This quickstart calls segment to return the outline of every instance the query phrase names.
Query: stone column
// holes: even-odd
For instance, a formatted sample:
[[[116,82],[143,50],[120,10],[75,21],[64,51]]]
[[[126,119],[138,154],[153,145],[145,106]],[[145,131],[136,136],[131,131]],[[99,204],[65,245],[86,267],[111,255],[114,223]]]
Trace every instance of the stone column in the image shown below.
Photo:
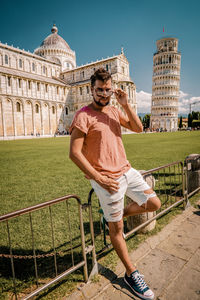
[[[1,103],[2,113],[2,118],[3,132],[3,136],[6,137],[7,135],[5,122],[4,111],[4,101],[3,98]]]
[[[43,116],[42,103],[40,103],[40,107],[41,121],[41,135],[44,135],[44,129]]]
[[[23,112],[23,120],[24,132],[24,136],[27,136],[27,130],[26,126],[25,113],[25,103],[23,103],[23,108],[22,106]]]
[[[12,100],[12,108],[13,118],[13,122],[14,136],[18,135],[17,134],[16,122],[15,109],[15,102],[14,104]]]
[[[36,135],[35,122],[35,106],[33,102],[31,102],[32,104],[32,117],[33,131],[33,135]]]
[[[127,226],[129,231],[145,222],[146,221],[150,219],[156,215],[156,212],[149,212],[147,213],[143,213],[139,215],[127,217]],[[145,233],[154,229],[156,224],[156,220],[153,220],[151,223],[139,230],[137,231],[140,233]],[[149,174],[145,176],[144,177],[145,180],[151,188],[154,189],[155,185],[155,178],[150,174]],[[127,201],[127,206],[130,202],[131,204],[133,200],[128,197],[126,197]],[[139,170],[139,171],[141,174],[145,172],[145,170]]]
[[[52,134],[51,121],[51,103],[49,106],[49,134],[51,135]]]
[[[56,102],[55,106],[55,110],[56,118],[56,131],[57,133],[58,123],[57,114],[57,110],[58,104]]]
[[[56,131],[58,130],[59,124],[59,119],[58,112],[59,104],[56,104],[56,122],[57,126]]]

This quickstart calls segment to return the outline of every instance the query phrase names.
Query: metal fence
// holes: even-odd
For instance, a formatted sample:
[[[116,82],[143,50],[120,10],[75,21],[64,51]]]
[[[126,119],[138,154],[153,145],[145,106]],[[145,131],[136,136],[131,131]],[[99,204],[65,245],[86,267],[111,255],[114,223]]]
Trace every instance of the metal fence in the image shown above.
[[[12,287],[8,283],[1,289],[7,289],[10,298],[21,299],[29,299],[36,295],[51,285],[62,279],[73,272],[83,267],[84,271],[84,281],[88,280],[87,254],[92,253],[93,270],[96,265],[96,257],[94,245],[93,226],[90,210],[90,227],[91,237],[89,240],[89,244],[86,248],[83,218],[83,212],[86,206],[81,204],[80,198],[75,195],[69,195],[64,197],[59,198],[1,216],[0,215],[1,235],[1,252],[0,256],[1,262],[1,273],[2,277],[8,278],[12,277]],[[27,284],[28,280],[30,284]]]
[[[7,281],[4,288],[10,296],[16,299],[29,299],[41,292],[45,289],[72,273],[83,267],[83,277],[86,282],[90,272],[90,276],[98,272],[97,265],[96,255],[100,255],[106,249],[112,247],[109,238],[108,232],[103,228],[101,220],[102,214],[99,206],[99,202],[92,189],[89,193],[88,198],[88,203],[82,204],[80,198],[75,195],[69,195],[49,201],[5,215],[0,216],[0,237],[1,241],[0,248],[0,259],[2,263],[1,276],[6,279],[12,278],[12,287]],[[154,183],[154,189],[161,201],[162,205],[159,211],[152,217],[133,229],[128,231],[126,220],[124,221],[125,235],[126,239],[150,223],[154,220],[159,218],[177,206],[183,203],[185,208],[188,203],[188,173],[190,169],[190,160],[185,160],[184,164],[180,161],[169,164],[143,172],[144,179],[150,176]],[[92,264],[87,265],[90,258]],[[195,191],[200,190],[199,186]]]

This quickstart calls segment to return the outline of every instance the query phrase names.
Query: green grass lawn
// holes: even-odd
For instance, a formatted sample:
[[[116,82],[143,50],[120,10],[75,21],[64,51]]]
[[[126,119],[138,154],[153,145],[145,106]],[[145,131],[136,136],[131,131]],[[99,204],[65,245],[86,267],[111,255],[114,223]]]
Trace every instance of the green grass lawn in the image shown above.
[[[83,202],[86,201],[90,185],[81,172],[69,159],[69,137],[62,138],[36,139],[28,140],[0,141],[0,165],[1,169],[0,194],[0,215],[48,200],[53,199],[68,194],[77,194],[81,198]],[[194,131],[192,132],[156,133],[152,134],[136,134],[124,135],[123,139],[128,159],[134,168],[146,170],[179,160],[183,161],[188,154],[200,152],[200,131]]]
[[[87,202],[88,193],[91,188],[88,181],[81,172],[69,159],[69,137],[56,138],[7,141],[0,141],[0,164],[1,168],[0,195],[0,215],[16,210],[69,194],[75,194],[79,196],[83,202]],[[195,131],[191,132],[158,133],[150,134],[132,134],[124,135],[123,139],[128,159],[134,168],[139,169],[148,170],[169,163],[176,161],[184,161],[187,155],[200,152],[200,132]],[[74,200],[69,203],[68,212],[70,220],[66,223],[66,207],[65,203],[61,203],[52,208],[55,238],[55,247],[57,251],[62,251],[65,253],[58,257],[58,271],[62,272],[64,267],[70,267],[71,261],[71,254],[66,250],[70,248],[70,239],[73,239],[73,247],[80,244],[79,229],[77,210]],[[10,229],[14,254],[23,255],[32,254],[32,242],[30,232],[30,222],[28,214],[10,221]],[[48,209],[44,209],[34,213],[32,217],[35,239],[36,254],[48,253],[52,251],[50,220]],[[29,288],[34,282],[33,276],[34,272],[32,261],[16,260],[15,263],[17,284],[20,291],[24,288]],[[4,297],[0,299],[10,299],[6,296],[12,288],[10,263],[4,258],[2,270],[2,278],[0,281]],[[39,278],[44,282],[52,277],[52,271],[49,265],[53,265],[53,257],[39,260],[38,265]],[[9,253],[8,242],[6,234],[6,224],[0,227],[0,253]],[[77,273],[69,276],[69,280],[65,280],[65,290],[75,286],[74,280],[82,280],[82,270],[78,270]],[[89,235],[88,212],[84,212],[84,223],[87,241]],[[80,246],[74,252],[74,262],[79,261],[80,257]],[[97,213],[96,212],[94,226],[99,226]],[[47,299],[55,299],[55,292],[51,298],[50,294],[45,297]],[[96,200],[93,211],[97,212],[97,202]],[[62,290],[61,294],[65,292],[59,287],[56,291]],[[69,233],[71,227],[72,231],[72,238]]]

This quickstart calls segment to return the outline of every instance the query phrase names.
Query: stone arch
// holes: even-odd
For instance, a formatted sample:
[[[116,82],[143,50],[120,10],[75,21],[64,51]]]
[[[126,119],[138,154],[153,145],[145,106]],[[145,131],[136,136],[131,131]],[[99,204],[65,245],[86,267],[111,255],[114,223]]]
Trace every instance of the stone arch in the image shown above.
[[[165,123],[164,119],[161,119],[160,122],[160,128],[165,129]]]
[[[64,121],[61,119],[60,119],[58,124],[57,131],[58,133],[62,134],[65,129],[64,125]]]
[[[3,65],[11,66],[10,65],[10,57],[8,53],[6,51],[3,56],[4,56],[3,59]]]
[[[40,106],[37,102],[35,105],[35,113],[39,113],[40,109]]]
[[[55,113],[52,112],[52,106],[56,107],[57,106],[53,103],[50,103],[49,116],[50,114],[50,121],[51,133],[52,133],[54,134],[57,130],[57,121],[56,117],[57,115],[56,110],[55,108]]]
[[[24,69],[24,59],[21,58],[23,57],[19,57],[18,60],[17,64],[17,68],[22,69]]]
[[[28,100],[26,100],[24,104],[24,109],[25,115],[24,113],[25,125],[25,130],[27,135],[30,135],[34,133],[33,120],[33,105],[32,101]]]
[[[3,102],[4,114],[4,118],[5,130],[7,134],[7,136],[13,136],[15,135],[14,126],[14,113],[13,100],[10,98],[5,98],[5,100]]]
[[[159,128],[160,127],[159,120],[157,119],[153,120],[152,121],[152,129],[155,130]]]
[[[51,106],[52,114],[55,114],[56,111],[55,106],[56,105],[53,105]]]
[[[73,65],[71,61],[67,60],[66,59],[63,63],[63,68],[69,70],[71,70],[73,67]]]
[[[172,130],[176,130],[177,128],[176,119],[172,119],[171,122],[171,128]]]
[[[41,121],[41,103],[38,101],[37,100],[34,104],[34,115],[35,127],[35,131],[37,135],[38,133],[41,134],[41,128],[42,130]]]
[[[60,59],[54,56],[51,56],[50,59],[51,60],[54,62],[61,64],[61,63]]]
[[[69,107],[67,106],[65,106],[64,110],[64,114],[67,115],[69,115]]]
[[[58,133],[62,133],[65,129],[64,124],[64,105],[60,104],[57,104],[57,108],[56,106],[57,112],[57,121],[58,119],[57,129]]]
[[[49,135],[50,133],[50,125],[49,112],[50,106],[48,102],[45,102],[43,105],[42,109],[43,123],[43,134],[45,135]]]
[[[18,69],[17,68],[17,65],[18,59],[16,54],[12,54],[10,58],[11,60],[11,66],[15,65],[14,66],[14,68]]]
[[[42,74],[46,74],[45,75],[47,74],[47,69],[46,65],[42,65]]]
[[[29,72],[31,72],[31,64],[30,59],[25,59],[25,70]]]
[[[15,121],[16,135],[19,136],[24,135],[25,131],[24,124],[24,113],[23,115],[24,108],[23,101],[22,103],[21,99],[18,99],[14,101],[14,105]]]
[[[166,127],[167,131],[170,131],[171,129],[171,124],[170,119],[166,119]]]
[[[31,64],[31,72],[35,72],[36,74],[37,70],[37,64],[34,59],[33,61],[32,59]]]
[[[24,105],[22,101],[22,100],[17,98],[14,102],[15,104],[15,111],[18,112],[19,112],[23,111],[23,107]]]

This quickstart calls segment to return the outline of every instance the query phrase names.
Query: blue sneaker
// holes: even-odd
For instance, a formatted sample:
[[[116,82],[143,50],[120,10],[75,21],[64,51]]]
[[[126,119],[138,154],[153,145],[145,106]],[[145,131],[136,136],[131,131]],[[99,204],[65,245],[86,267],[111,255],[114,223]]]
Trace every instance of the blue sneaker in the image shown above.
[[[131,289],[135,295],[142,299],[149,300],[150,298],[150,300],[154,299],[154,294],[151,290],[147,285],[143,279],[144,276],[140,274],[138,270],[135,270],[129,277],[125,272],[124,280],[126,283]]]

